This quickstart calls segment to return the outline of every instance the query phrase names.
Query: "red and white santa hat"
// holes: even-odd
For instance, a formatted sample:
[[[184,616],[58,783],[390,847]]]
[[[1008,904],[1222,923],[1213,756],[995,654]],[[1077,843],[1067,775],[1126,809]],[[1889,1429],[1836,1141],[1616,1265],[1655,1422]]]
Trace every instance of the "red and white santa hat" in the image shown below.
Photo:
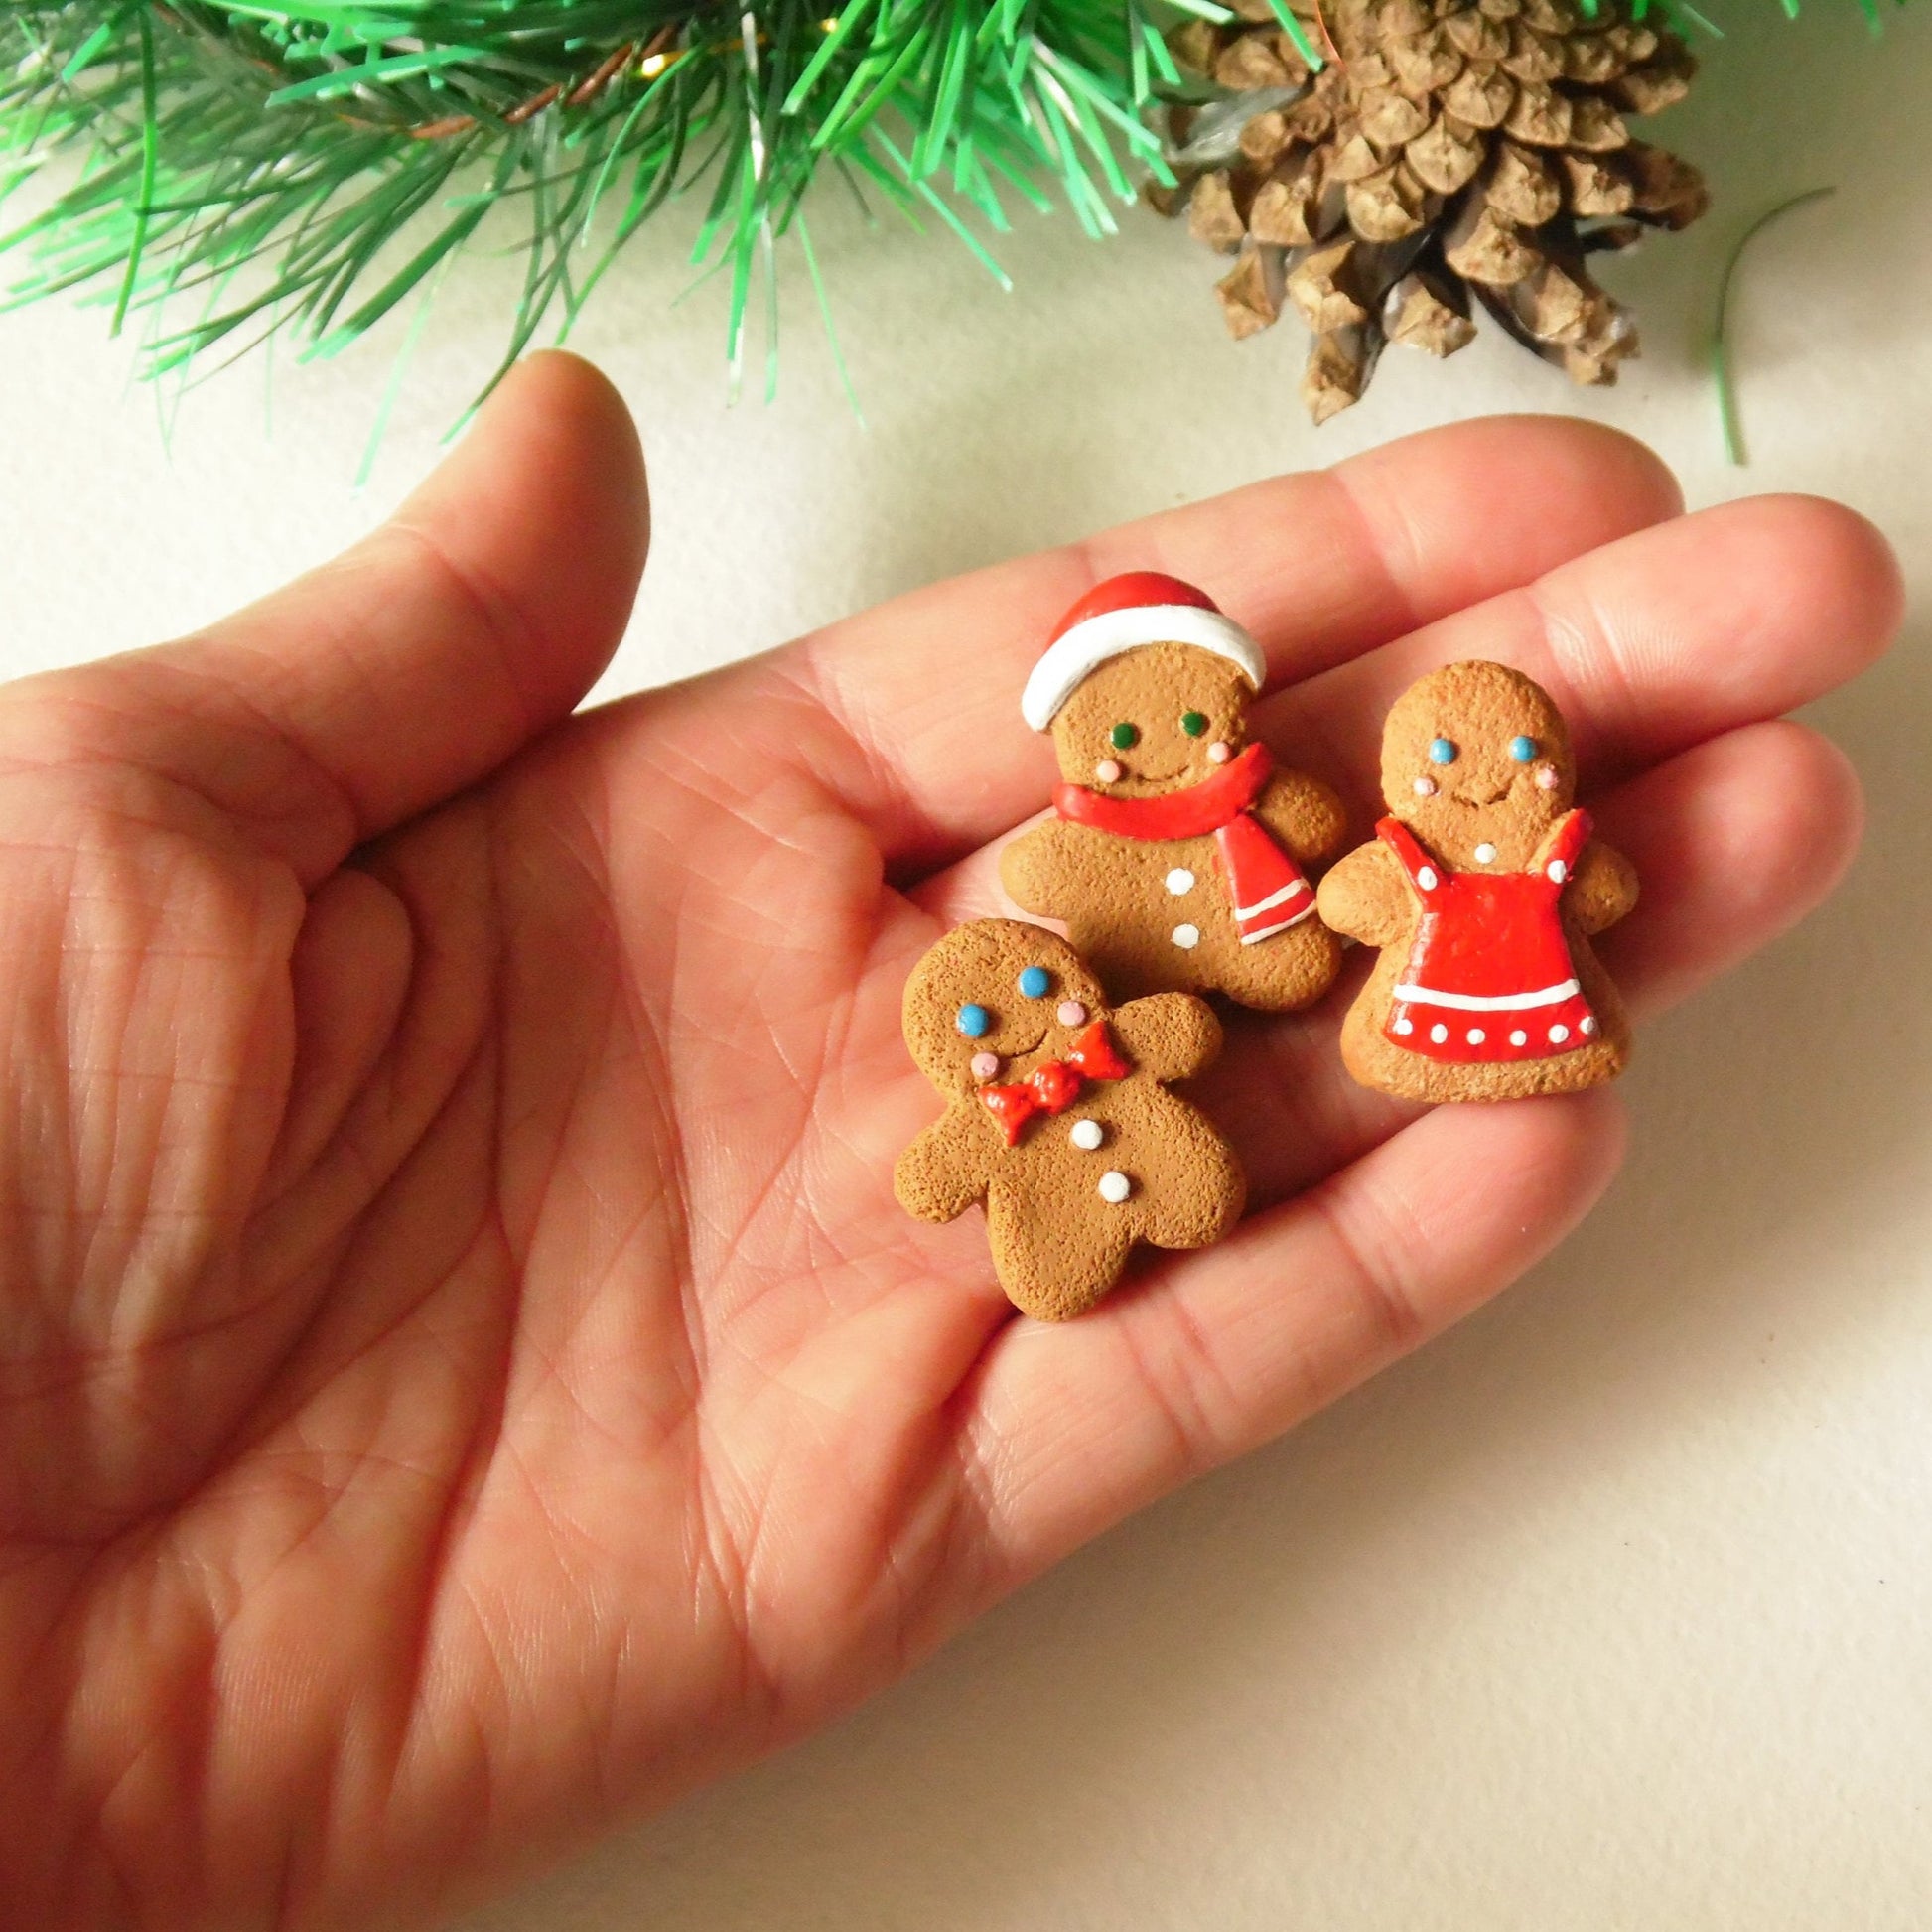
[[[1160,642],[1174,642],[1204,648],[1235,663],[1255,690],[1262,688],[1266,659],[1248,632],[1222,614],[1206,594],[1181,580],[1157,572],[1129,572],[1106,579],[1083,596],[1066,613],[1027,681],[1021,704],[1026,722],[1036,731],[1045,732],[1074,689],[1100,664],[1133,648]]]

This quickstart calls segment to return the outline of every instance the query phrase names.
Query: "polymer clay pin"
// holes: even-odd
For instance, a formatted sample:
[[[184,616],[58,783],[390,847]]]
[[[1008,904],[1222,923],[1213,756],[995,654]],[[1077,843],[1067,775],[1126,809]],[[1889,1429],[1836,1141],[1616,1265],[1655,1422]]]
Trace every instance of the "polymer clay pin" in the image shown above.
[[[1627,860],[1591,837],[1591,817],[1573,803],[1575,774],[1566,726],[1549,695],[1523,674],[1495,663],[1470,660],[1430,673],[1398,698],[1385,723],[1380,776],[1389,814],[1376,825],[1376,838],[1347,855],[1321,881],[1317,900],[1324,923],[1381,950],[1381,957],[1343,1023],[1340,1050],[1350,1073],[1363,1085],[1422,1101],[1490,1100],[1579,1090],[1616,1077],[1630,1057],[1630,1030],[1621,1000],[1588,941],[1634,907],[1638,883]]]
[[[1202,1114],[1164,1085],[1202,1070],[1218,1053],[1222,1030],[1204,1002],[1184,994],[1157,995],[1110,1009],[1098,978],[1067,943],[1045,929],[1018,921],[988,919],[961,926],[937,942],[913,968],[903,997],[903,1034],[912,1057],[947,1104],[945,1113],[906,1148],[894,1171],[896,1195],[910,1214],[944,1223],[984,1199],[995,1271],[1010,1301],[1042,1319],[1066,1319],[1089,1309],[1115,1284],[1136,1242],[1169,1249],[1196,1249],[1219,1239],[1241,1214],[1246,1183],[1234,1154]]]
[[[1316,896],[1305,869],[1338,847],[1346,828],[1340,803],[1327,785],[1275,764],[1266,745],[1248,737],[1247,708],[1266,674],[1261,648],[1199,589],[1167,575],[1141,571],[1108,579],[1071,607],[1028,680],[1021,709],[1034,730],[1051,733],[1064,781],[1053,792],[1055,818],[1007,844],[1000,859],[1003,888],[1021,909],[1064,921],[1074,947],[1118,994],[1214,990],[1251,1009],[1292,1010],[1316,1001],[1336,977],[1341,948],[1316,914]]]

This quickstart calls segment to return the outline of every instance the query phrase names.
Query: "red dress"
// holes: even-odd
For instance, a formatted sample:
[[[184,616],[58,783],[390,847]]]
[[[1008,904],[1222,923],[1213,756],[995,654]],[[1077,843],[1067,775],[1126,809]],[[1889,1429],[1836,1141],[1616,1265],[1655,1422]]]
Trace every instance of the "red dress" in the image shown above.
[[[1422,908],[1407,966],[1394,991],[1384,1035],[1397,1045],[1435,1061],[1464,1063],[1530,1060],[1576,1050],[1596,1035],[1599,1025],[1580,989],[1560,913],[1561,894],[1590,833],[1590,819],[1579,808],[1566,814],[1546,837],[1530,870],[1512,873],[1456,872],[1440,868],[1405,825],[1390,817],[1378,822],[1377,833],[1401,861]]]

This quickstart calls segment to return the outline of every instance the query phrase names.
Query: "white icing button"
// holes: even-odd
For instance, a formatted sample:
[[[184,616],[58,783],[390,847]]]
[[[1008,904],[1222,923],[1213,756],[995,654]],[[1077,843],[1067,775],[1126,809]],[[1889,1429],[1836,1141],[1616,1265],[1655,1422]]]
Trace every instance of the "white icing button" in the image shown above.
[[[1439,882],[1438,875],[1432,867],[1424,866],[1417,873],[1417,884],[1425,891],[1435,890]]]
[[[1167,874],[1165,882],[1167,891],[1173,896],[1181,896],[1192,890],[1196,883],[1196,878],[1193,872],[1183,867],[1175,867]]]
[[[1405,1016],[1394,1020],[1394,1031],[1399,1035],[1406,1035],[1414,1032],[1414,1022]]]
[[[1118,1171],[1110,1170],[1101,1176],[1098,1183],[1098,1191],[1103,1199],[1112,1204],[1124,1203],[1132,1191],[1133,1183],[1128,1175]]]
[[[1108,759],[1097,762],[1095,766],[1095,776],[1098,781],[1104,783],[1115,783],[1121,778],[1122,768],[1116,760]]]
[[[1201,936],[1198,927],[1190,923],[1182,923],[1173,928],[1171,936],[1173,944],[1184,950],[1190,950],[1198,944]]]
[[[1552,1043],[1560,1044],[1569,1038],[1569,1028],[1561,1023],[1553,1026],[1549,1029],[1548,1037]]]
[[[1425,798],[1435,795],[1438,788],[1435,782],[1426,776],[1418,776],[1412,782],[1412,787],[1416,796]]]
[[[1467,1043],[1478,1046],[1484,1043],[1486,1039],[1486,1032],[1479,1027],[1468,1031],[1466,1035]]]
[[[1448,1029],[1446,1025],[1440,1023],[1433,1026],[1430,1031],[1430,1038],[1436,1043],[1444,1043],[1448,1037]]]
[[[1519,1048],[1526,1045],[1528,1036],[1526,1031],[1519,1029],[1511,1032],[1509,1035],[1509,1041],[1511,1045]]]
[[[1552,860],[1547,867],[1547,875],[1553,882],[1562,884],[1567,876],[1567,868],[1564,862],[1560,860]]]
[[[1497,849],[1492,843],[1484,842],[1476,846],[1473,855],[1477,863],[1486,865],[1494,862],[1497,855]]]
[[[1587,1016],[1580,1022],[1579,1032],[1586,1036],[1591,1035],[1596,1032],[1597,1024],[1593,1016]]]
[[[1101,1147],[1104,1137],[1104,1131],[1099,1121],[1085,1117],[1075,1122],[1070,1129],[1069,1138],[1073,1146],[1084,1151],[1091,1151]]]

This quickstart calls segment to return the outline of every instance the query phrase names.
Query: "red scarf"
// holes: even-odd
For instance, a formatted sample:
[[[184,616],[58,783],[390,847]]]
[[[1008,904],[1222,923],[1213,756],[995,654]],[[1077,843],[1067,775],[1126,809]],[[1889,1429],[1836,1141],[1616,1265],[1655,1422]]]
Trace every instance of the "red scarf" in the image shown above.
[[[1197,784],[1144,799],[1117,798],[1071,784],[1058,785],[1052,797],[1060,817],[1115,835],[1142,841],[1168,841],[1213,834],[1229,885],[1235,919],[1243,944],[1253,944],[1286,930],[1313,911],[1314,894],[1298,866],[1251,810],[1273,772],[1272,757],[1260,742],[1252,744],[1213,776]]]
[[[1082,1031],[1065,1059],[1042,1061],[1020,1083],[980,1088],[979,1097],[997,1122],[1009,1147],[1017,1145],[1029,1121],[1036,1114],[1056,1115],[1077,1098],[1087,1080],[1113,1080],[1125,1077],[1132,1069],[1111,1043],[1105,1021],[1096,1021]]]

